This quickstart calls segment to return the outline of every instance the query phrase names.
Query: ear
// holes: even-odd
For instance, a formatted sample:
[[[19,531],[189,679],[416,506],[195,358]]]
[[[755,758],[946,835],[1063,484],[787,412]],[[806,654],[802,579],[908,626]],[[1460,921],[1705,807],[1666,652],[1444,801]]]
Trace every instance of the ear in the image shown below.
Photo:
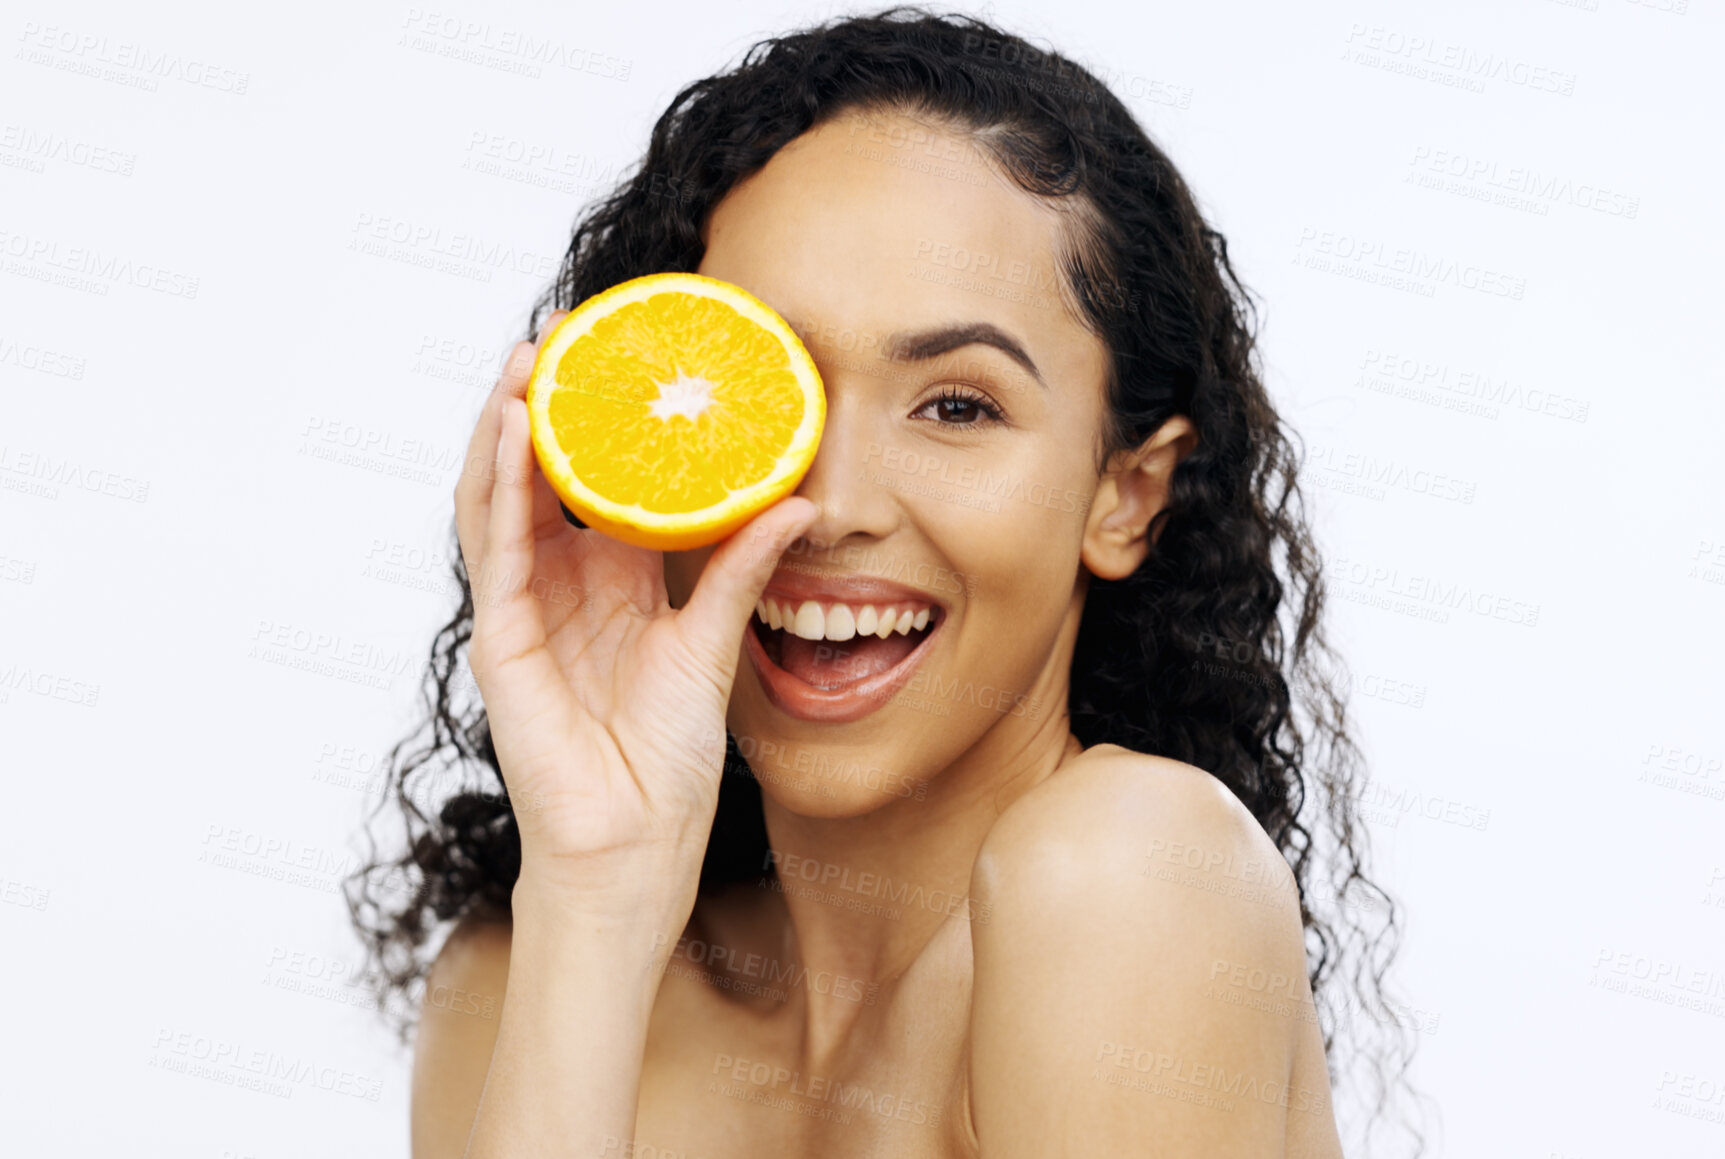
[[[1116,453],[1110,460],[1090,508],[1080,555],[1085,567],[1098,578],[1116,580],[1133,574],[1153,546],[1147,530],[1153,518],[1166,506],[1171,477],[1177,464],[1196,447],[1199,436],[1187,415],[1172,415],[1141,446]]]

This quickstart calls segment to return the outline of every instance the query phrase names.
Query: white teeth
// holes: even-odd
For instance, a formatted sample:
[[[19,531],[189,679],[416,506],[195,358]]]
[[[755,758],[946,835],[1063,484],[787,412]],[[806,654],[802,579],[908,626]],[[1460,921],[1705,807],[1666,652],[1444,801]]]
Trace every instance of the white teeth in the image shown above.
[[[850,640],[857,635],[856,621],[850,608],[842,604],[836,604],[827,610],[825,621],[825,638],[835,642]]]
[[[835,603],[824,608],[817,601],[807,600],[795,606],[771,597],[763,597],[756,605],[756,615],[772,628],[781,629],[804,639],[843,641],[870,634],[884,640],[895,633],[902,634],[925,628],[933,617],[933,608],[926,607],[915,609],[865,604],[859,605]]]
[[[797,610],[794,625],[790,629],[795,636],[810,640],[822,640],[825,635],[825,615],[818,603],[811,600],[803,603]]]

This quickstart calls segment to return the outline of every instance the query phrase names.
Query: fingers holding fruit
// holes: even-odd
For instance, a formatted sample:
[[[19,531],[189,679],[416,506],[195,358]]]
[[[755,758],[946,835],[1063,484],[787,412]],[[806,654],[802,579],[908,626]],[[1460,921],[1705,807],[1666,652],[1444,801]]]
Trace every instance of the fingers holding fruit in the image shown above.
[[[710,827],[724,742],[726,712],[747,620],[782,551],[818,514],[812,502],[788,498],[811,466],[825,420],[825,391],[812,359],[780,315],[735,285],[678,272],[634,279],[588,299],[566,317],[552,316],[538,345],[518,345],[479,419],[457,498],[457,522],[475,602],[470,656],[507,786],[544,806],[521,824],[524,866],[628,846],[683,849]],[[665,596],[662,552],[725,542],[711,557],[688,603],[673,611]],[[578,595],[575,602],[545,598],[556,590]],[[590,529],[569,526],[565,506]]]
[[[483,404],[464,457],[462,471],[455,490],[457,530],[464,562],[471,577],[481,564],[476,550],[483,541],[492,497],[503,408],[506,402],[523,398],[531,377],[538,349],[534,342],[522,341],[516,344],[506,359],[498,380]],[[542,479],[537,488],[551,502],[552,512],[562,519],[554,495]],[[568,313],[559,310],[548,318],[545,332],[549,333]],[[550,522],[536,516],[536,525],[544,529]]]

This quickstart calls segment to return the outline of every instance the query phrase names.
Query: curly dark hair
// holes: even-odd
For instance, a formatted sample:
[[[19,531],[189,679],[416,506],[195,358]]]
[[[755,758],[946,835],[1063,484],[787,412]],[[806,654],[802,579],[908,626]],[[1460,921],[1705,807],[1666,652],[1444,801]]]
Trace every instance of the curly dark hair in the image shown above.
[[[1303,449],[1279,417],[1261,381],[1255,349],[1256,309],[1233,269],[1223,236],[1207,224],[1183,178],[1106,85],[1073,61],[974,18],[900,6],[755,43],[733,69],[682,88],[654,126],[645,159],[617,190],[582,213],[555,281],[534,306],[528,329],[535,339],[548,314],[638,275],[696,269],[703,257],[702,224],[711,208],[792,139],[843,112],[902,112],[964,132],[1021,187],[1073,210],[1060,263],[1061,293],[1110,349],[1109,422],[1096,447],[1099,471],[1111,453],[1137,445],[1174,414],[1189,416],[1199,440],[1172,475],[1169,502],[1153,524],[1157,546],[1129,578],[1091,581],[1072,666],[1069,705],[1072,730],[1086,747],[1106,742],[1191,763],[1218,778],[1251,812],[1288,860],[1298,885],[1309,969],[1332,1079],[1341,1091],[1338,1029],[1352,1028],[1355,1098],[1371,1109],[1367,1142],[1407,1083],[1410,1031],[1386,997],[1385,976],[1401,942],[1397,906],[1365,874],[1368,840],[1357,810],[1364,763],[1346,728],[1346,674],[1322,635],[1323,575],[1296,479]],[[381,999],[400,998],[424,980],[438,928],[470,913],[507,915],[520,864],[518,832],[476,688],[461,656],[472,631],[473,599],[459,550],[450,552],[462,603],[434,640],[424,688],[425,723],[391,751],[389,787],[405,825],[405,854],[372,860],[348,882],[348,901]],[[701,887],[760,877],[767,843],[759,787],[732,737]],[[413,1013],[396,1006],[405,1039]]]

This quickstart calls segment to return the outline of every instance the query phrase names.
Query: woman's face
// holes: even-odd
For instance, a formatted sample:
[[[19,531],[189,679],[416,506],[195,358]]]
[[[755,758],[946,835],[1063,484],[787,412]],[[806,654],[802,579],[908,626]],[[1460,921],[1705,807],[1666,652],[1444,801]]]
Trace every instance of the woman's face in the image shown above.
[[[821,507],[816,524],[782,558],[766,596],[792,613],[812,602],[797,626],[820,642],[752,623],[732,695],[728,724],[768,794],[796,813],[851,816],[909,796],[981,741],[985,753],[1006,757],[1058,726],[1057,749],[1065,744],[1064,711],[1071,647],[1081,606],[1081,555],[1098,481],[1094,457],[1104,416],[1105,346],[1065,306],[1055,257],[1065,223],[1053,208],[998,174],[967,139],[898,115],[843,115],[793,141],[718,204],[709,218],[701,273],[741,285],[778,311],[801,335],[824,379],[829,413],[818,454],[797,491]],[[682,605],[713,548],[665,554],[669,598]],[[931,608],[924,630],[880,636],[882,606],[894,614]]]

